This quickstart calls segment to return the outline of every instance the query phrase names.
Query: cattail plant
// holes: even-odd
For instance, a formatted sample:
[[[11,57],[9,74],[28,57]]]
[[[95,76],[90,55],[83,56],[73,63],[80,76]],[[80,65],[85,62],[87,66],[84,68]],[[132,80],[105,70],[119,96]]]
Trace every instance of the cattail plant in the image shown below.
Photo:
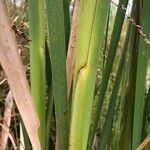
[[[94,149],[99,150],[111,149],[118,150],[134,150],[149,149],[149,144],[150,125],[149,121],[150,101],[150,88],[145,86],[149,77],[149,62],[150,32],[148,19],[150,10],[150,4],[149,0],[118,0],[118,2],[109,0],[26,0],[22,3],[2,0],[0,4],[1,11],[0,16],[0,62],[5,73],[9,84],[12,95],[11,99],[15,100],[16,105],[11,105],[11,109],[16,110],[16,106],[19,112],[18,122],[14,120],[10,125],[11,115],[11,111],[7,114],[7,110],[4,111],[4,118],[9,114],[9,126],[15,126],[11,133],[23,143],[16,142],[11,134],[7,134],[7,138],[3,139],[6,135],[4,128],[10,131],[3,120],[1,125],[2,127],[1,145],[0,149],[9,148],[13,146],[14,149],[21,148],[21,144],[26,149],[47,150],[51,149],[64,150],[90,150]],[[30,56],[25,56],[30,58],[28,64],[30,67],[30,78],[28,82],[16,47],[24,44],[21,41],[22,37],[26,42],[25,47],[29,50]],[[10,22],[8,22],[8,15],[6,9],[6,3],[11,17]],[[26,29],[18,29],[25,22]],[[21,10],[22,17],[17,16]],[[12,143],[8,142],[8,137],[11,139]],[[17,45],[14,34],[19,44]],[[20,5],[24,5],[22,10]],[[0,86],[4,83],[0,81]]]

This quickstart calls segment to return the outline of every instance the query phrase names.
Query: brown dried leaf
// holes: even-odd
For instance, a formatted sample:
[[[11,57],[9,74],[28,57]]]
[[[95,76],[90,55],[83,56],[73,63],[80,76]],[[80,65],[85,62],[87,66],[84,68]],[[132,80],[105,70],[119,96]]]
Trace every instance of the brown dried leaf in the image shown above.
[[[8,128],[7,132],[3,127],[2,130],[2,131],[0,139],[0,148],[1,150],[5,150],[6,148],[9,135],[9,129],[11,121],[11,116],[13,105],[13,100],[12,95],[10,90],[5,100],[5,107],[3,121],[3,126],[5,126],[7,130],[7,128]]]
[[[0,2],[0,12],[1,10],[0,17],[0,62],[2,66],[7,77],[8,82],[17,106],[24,123],[30,139],[32,144],[33,148],[37,150],[41,149],[40,146],[38,135],[38,131],[39,123],[38,117],[34,107],[33,102],[27,81],[24,69],[19,56],[17,48],[17,44],[13,33],[11,27],[11,25],[8,18],[8,14],[6,9],[5,2],[6,1],[2,0]]]

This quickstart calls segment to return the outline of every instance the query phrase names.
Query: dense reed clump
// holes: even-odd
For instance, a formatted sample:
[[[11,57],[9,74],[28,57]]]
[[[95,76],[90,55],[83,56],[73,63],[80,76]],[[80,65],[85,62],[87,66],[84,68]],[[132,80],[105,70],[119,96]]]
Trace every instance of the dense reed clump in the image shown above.
[[[5,4],[4,0],[0,2],[0,7],[4,11],[0,15],[4,20],[7,27],[2,30],[4,23],[0,18],[0,62],[4,71],[7,76],[11,91],[16,104],[11,107],[19,109],[18,126],[12,119],[12,126],[16,126],[12,133],[23,143],[24,149],[38,149],[47,150],[51,149],[64,150],[87,150],[98,149],[103,150],[107,149],[122,150],[134,150],[149,149],[148,143],[150,140],[149,136],[150,130],[149,114],[150,108],[150,89],[148,84],[149,74],[149,67],[150,31],[148,18],[150,10],[150,4],[149,0],[117,0],[119,2],[107,0],[62,0],[31,0],[20,2],[15,2],[7,0]],[[29,50],[30,56],[26,54],[25,58],[31,57],[28,62],[30,73],[30,84],[31,94],[27,81],[17,50],[17,42],[23,46],[22,38],[26,40],[25,47]],[[8,134],[5,142],[4,147],[21,147],[19,142],[7,142]],[[13,29],[11,29],[12,25],[8,21],[8,17],[6,9],[6,4],[10,15],[10,21],[13,21]],[[8,30],[10,35],[7,40],[3,40],[3,33],[5,36]],[[19,30],[19,25],[22,22],[27,26]],[[22,17],[17,16],[21,13],[21,8],[24,8],[22,13]],[[2,136],[3,138],[6,134],[2,129]],[[17,41],[15,40],[14,35],[11,31],[14,31]],[[14,63],[15,67],[11,66],[10,62]],[[27,102],[22,99],[27,96]],[[14,82],[19,75],[17,83]],[[19,90],[19,82],[22,90]],[[23,105],[28,106],[24,110]],[[13,50],[15,50],[15,55],[12,54]],[[29,121],[28,117],[34,120]],[[15,68],[17,72],[12,71]],[[22,91],[20,95],[18,91]],[[8,50],[7,48],[12,47]]]

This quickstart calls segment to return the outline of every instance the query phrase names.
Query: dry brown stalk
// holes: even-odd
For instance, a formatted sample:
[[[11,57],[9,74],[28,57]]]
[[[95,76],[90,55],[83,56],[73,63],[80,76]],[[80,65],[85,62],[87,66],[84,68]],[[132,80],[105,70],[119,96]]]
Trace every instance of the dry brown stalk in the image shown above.
[[[6,128],[6,129],[2,128],[2,130],[0,140],[0,148],[1,150],[5,150],[6,148],[9,135],[9,129],[11,121],[11,116],[13,105],[13,100],[12,95],[10,90],[5,100],[5,105],[4,116],[2,122],[3,120],[3,126],[7,127]],[[5,130],[7,129],[7,131]]]
[[[5,132],[7,132],[8,136],[9,136],[9,138],[11,140],[14,150],[17,150],[16,142],[15,144],[14,138],[10,132],[9,128],[0,123],[0,125],[4,131],[5,130]],[[4,149],[2,149],[2,147],[0,147],[1,150],[4,150]],[[1,146],[1,145],[0,145]]]
[[[0,62],[5,73],[6,74],[9,85],[16,104],[24,123],[28,133],[31,142],[34,150],[40,150],[41,148],[39,140],[38,135],[39,122],[37,113],[36,113],[32,98],[29,87],[26,77],[25,71],[19,55],[18,52],[17,43],[14,35],[11,28],[11,24],[8,18],[8,14],[5,3],[5,0],[1,0],[0,3],[0,11],[1,9],[0,18]]]
[[[146,145],[150,142],[150,134],[139,146],[137,149],[138,150],[143,150]]]

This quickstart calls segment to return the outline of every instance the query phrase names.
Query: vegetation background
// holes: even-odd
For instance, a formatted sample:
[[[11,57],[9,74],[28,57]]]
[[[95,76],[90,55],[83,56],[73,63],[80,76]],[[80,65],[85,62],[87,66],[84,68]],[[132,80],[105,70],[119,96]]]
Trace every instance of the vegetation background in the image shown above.
[[[0,149],[37,149],[47,150],[51,149],[64,150],[92,150],[90,149],[99,150],[135,150],[150,149],[150,124],[149,120],[150,112],[150,90],[149,86],[150,82],[149,54],[150,44],[150,23],[149,19],[150,9],[150,0],[120,0],[116,1],[106,0],[77,0],[73,1],[65,0],[7,0],[0,2],[1,12],[4,5],[7,5],[6,16],[0,13],[0,39],[4,39],[0,41],[0,64]],[[6,36],[6,39],[13,42],[16,47],[5,42],[5,33],[5,29],[13,36]],[[6,55],[3,50],[10,46],[11,53]],[[37,114],[40,125],[39,129],[34,118]],[[3,24],[6,20],[8,28],[3,28]],[[25,96],[29,100],[29,104],[24,103]],[[19,74],[17,70],[24,70]],[[17,52],[15,56],[13,54],[14,50]],[[31,93],[27,87],[30,86]],[[21,93],[21,98],[17,93]],[[33,95],[30,99],[30,93]],[[11,70],[15,70],[12,74]],[[10,22],[7,22],[9,17]]]

